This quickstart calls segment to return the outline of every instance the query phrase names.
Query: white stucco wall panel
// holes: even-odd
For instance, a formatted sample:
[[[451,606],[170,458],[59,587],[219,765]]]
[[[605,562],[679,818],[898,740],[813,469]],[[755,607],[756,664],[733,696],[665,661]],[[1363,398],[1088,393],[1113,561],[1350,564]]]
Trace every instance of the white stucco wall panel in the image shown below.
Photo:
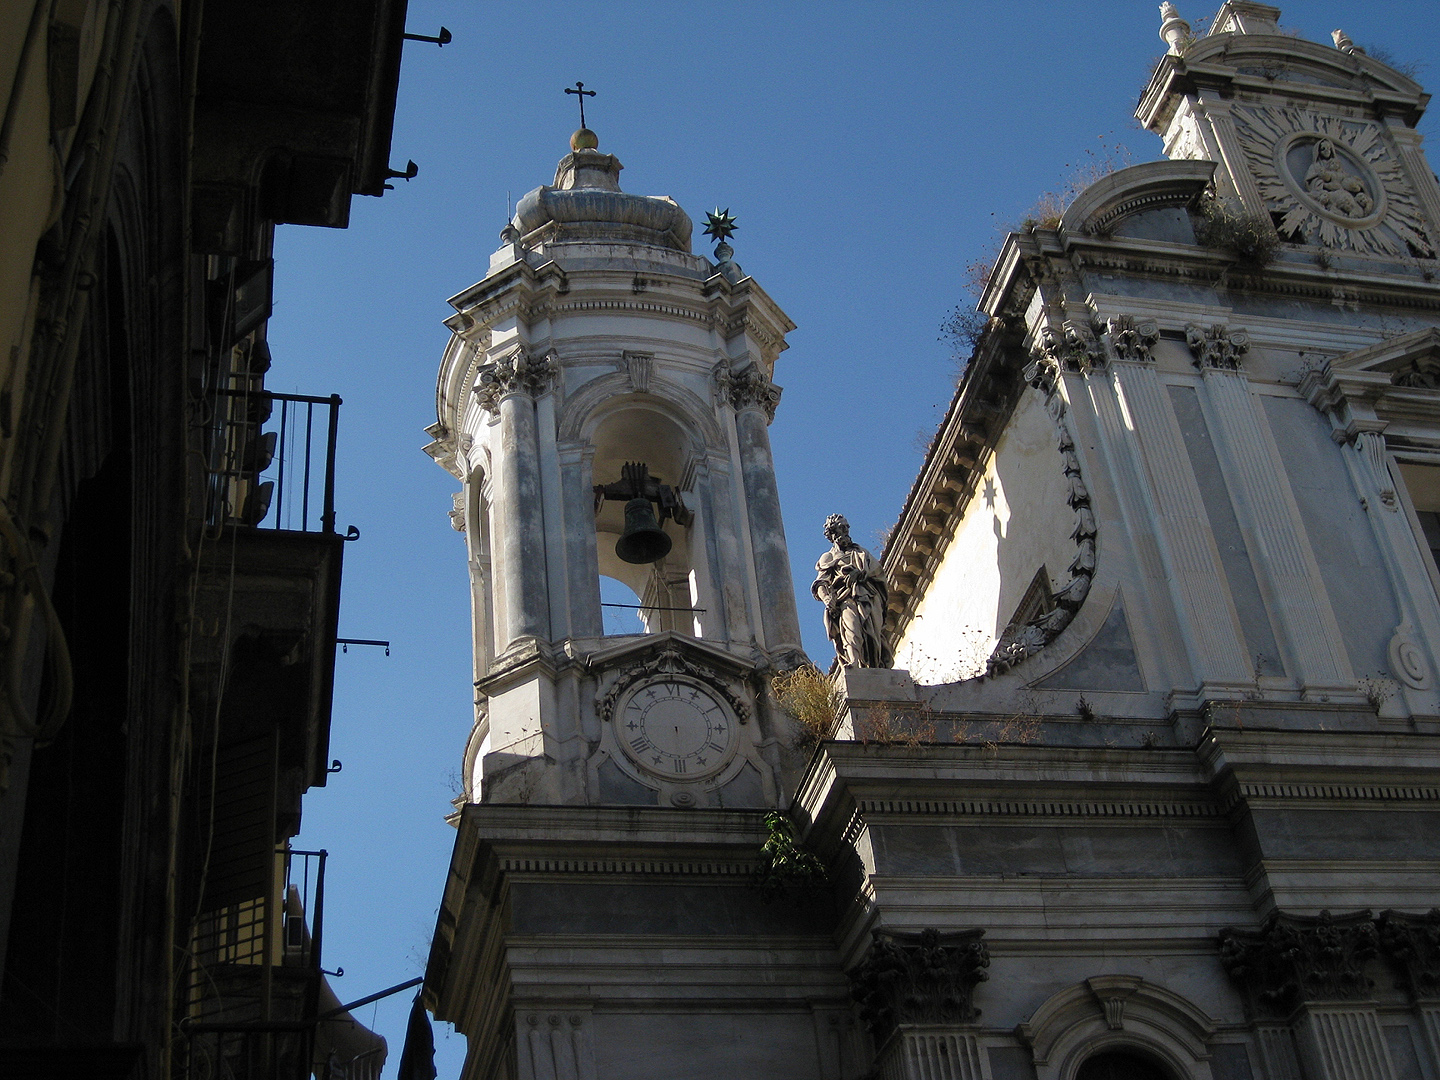
[[[1384,565],[1358,495],[1340,457],[1341,449],[1330,437],[1328,421],[1305,401],[1266,395],[1263,400],[1305,528],[1331,602],[1337,616],[1350,661],[1357,677],[1372,677],[1389,675],[1387,647],[1400,617]]]
[[[1065,584],[1076,547],[1071,537],[1075,516],[1067,500],[1069,488],[1058,449],[1058,432],[1038,393],[1023,394],[928,588],[896,651],[896,667],[908,668],[920,682],[934,684],[970,677],[983,671],[986,660],[1040,567],[1045,566],[1052,589]]]

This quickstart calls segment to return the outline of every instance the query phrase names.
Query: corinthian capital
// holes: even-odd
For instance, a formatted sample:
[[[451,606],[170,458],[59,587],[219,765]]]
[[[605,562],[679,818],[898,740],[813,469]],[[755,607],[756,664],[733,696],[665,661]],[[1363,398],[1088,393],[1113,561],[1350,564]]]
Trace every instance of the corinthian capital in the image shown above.
[[[1186,327],[1187,344],[1194,357],[1194,364],[1200,368],[1240,369],[1241,357],[1250,348],[1250,337],[1246,331],[1238,328],[1232,329],[1222,323],[1207,327],[1193,323]]]
[[[511,393],[523,393],[533,398],[547,390],[557,369],[553,354],[532,354],[521,345],[501,359],[481,367],[477,376],[474,390],[483,408],[492,413],[498,412],[500,400]]]
[[[772,382],[758,364],[753,362],[737,373],[732,370],[728,361],[722,361],[715,369],[716,390],[720,400],[727,402],[737,411],[748,406],[757,406],[764,411],[768,420],[773,420],[782,390]]]

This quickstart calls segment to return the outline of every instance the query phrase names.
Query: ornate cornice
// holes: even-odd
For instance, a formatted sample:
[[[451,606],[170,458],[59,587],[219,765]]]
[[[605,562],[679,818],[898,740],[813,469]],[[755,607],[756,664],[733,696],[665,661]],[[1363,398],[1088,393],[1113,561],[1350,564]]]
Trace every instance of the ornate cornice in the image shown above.
[[[1370,999],[1373,983],[1365,974],[1365,966],[1378,954],[1380,934],[1369,910],[1335,917],[1325,910],[1318,916],[1301,916],[1275,912],[1256,932],[1225,928],[1219,935],[1220,962],[1244,997],[1251,1016],[1286,1018],[1303,1003]]]
[[[856,806],[858,815],[941,816],[1065,817],[1146,818],[1170,817],[1185,818],[1218,818],[1224,816],[1226,810],[1214,801],[1130,801],[1108,800],[921,799],[858,799]]]
[[[879,1045],[901,1024],[963,1024],[973,1022],[981,1013],[973,1004],[974,986],[988,978],[985,970],[989,965],[988,949],[982,940],[984,929],[973,929],[956,933],[943,933],[931,928],[912,934],[876,929],[870,948],[861,962],[850,974],[852,992],[861,1016]]]

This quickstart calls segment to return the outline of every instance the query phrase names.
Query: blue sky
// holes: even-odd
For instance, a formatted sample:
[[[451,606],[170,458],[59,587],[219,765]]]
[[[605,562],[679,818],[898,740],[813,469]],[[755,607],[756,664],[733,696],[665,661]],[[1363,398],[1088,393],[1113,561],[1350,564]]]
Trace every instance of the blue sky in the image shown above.
[[[271,389],[342,396],[337,519],[363,533],[346,551],[341,636],[392,640],[392,655],[360,648],[338,657],[331,749],[345,769],[306,797],[300,846],[331,851],[326,918],[326,964],[347,969],[335,990],[347,1001],[421,973],[454,839],[446,815],[471,717],[469,614],[463,539],[446,518],[457,483],[423,454],[451,296],[481,278],[511,202],[551,178],[578,120],[574,100],[560,91],[578,79],[599,93],[586,107],[602,149],[621,158],[626,191],[673,196],[697,222],[715,205],[736,215],[735,258],[799,324],[775,370],[785,395],[771,432],[807,649],[823,667],[832,655],[808,588],[826,514],[846,513],[858,541],[878,551],[875,534],[895,519],[949,396],[955,368],[939,324],[965,296],[965,265],[983,256],[1043,191],[1060,189],[1074,170],[1119,152],[1135,163],[1159,158],[1159,140],[1134,124],[1131,109],[1163,47],[1154,3],[538,3],[411,0],[408,29],[432,35],[443,22],[455,35],[446,48],[407,43],[391,158],[397,168],[413,157],[420,174],[381,199],[355,198],[349,230],[278,229]],[[1440,30],[1421,4],[1316,2],[1286,8],[1281,25],[1319,42],[1341,26],[1360,44],[1388,49],[1398,61],[1423,63],[1421,82],[1440,77]],[[391,1041],[390,1076],[395,1074],[410,994],[358,1011]],[[437,1024],[440,1078],[458,1076],[464,1039]],[[1214,12],[1184,0],[1180,13],[1194,23]],[[1427,117],[1420,130],[1434,140],[1438,122]]]

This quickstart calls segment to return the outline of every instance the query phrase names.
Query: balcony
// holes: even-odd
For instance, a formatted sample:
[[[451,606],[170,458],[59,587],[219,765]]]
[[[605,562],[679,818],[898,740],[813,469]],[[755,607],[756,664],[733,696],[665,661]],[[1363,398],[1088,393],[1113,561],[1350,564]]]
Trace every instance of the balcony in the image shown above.
[[[186,1080],[302,1080],[308,1073],[363,1078],[377,1073],[384,1056],[384,1042],[337,1013],[321,965],[323,935],[326,852],[279,849],[270,854],[268,873],[258,889],[236,887],[234,880],[212,882],[191,936],[184,1014],[180,1028],[184,1043],[179,1072]]]

